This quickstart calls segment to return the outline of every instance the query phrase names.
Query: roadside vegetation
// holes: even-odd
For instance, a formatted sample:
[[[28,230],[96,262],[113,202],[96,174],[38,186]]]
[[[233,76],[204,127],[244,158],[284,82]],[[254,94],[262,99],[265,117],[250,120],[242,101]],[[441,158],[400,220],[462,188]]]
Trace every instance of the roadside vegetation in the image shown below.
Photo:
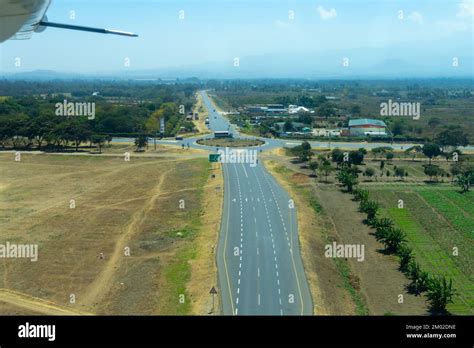
[[[474,105],[472,85],[465,80],[432,80],[410,81],[310,81],[274,82],[266,80],[258,81],[232,81],[214,82],[210,84],[215,90],[215,102],[225,110],[235,112],[230,117],[231,121],[240,127],[242,133],[263,136],[280,136],[280,132],[294,132],[291,137],[295,139],[310,139],[335,143],[339,141],[366,141],[370,142],[385,141],[424,143],[437,137],[446,139],[445,135],[449,133],[453,134],[453,130],[464,133],[468,143],[474,143],[474,126],[472,122],[472,112]],[[345,136],[335,137],[319,136],[300,131],[304,127],[325,129],[330,129],[347,127],[349,118],[376,118],[385,121],[391,134],[388,138],[372,136],[354,138]],[[380,104],[388,99],[421,103],[420,119],[380,116]],[[264,105],[266,104],[299,105],[312,111],[293,114],[286,113],[265,115],[264,113],[249,112],[245,109],[245,105]]]
[[[75,151],[90,151],[93,146],[100,153],[104,144],[110,143],[113,137],[146,138],[173,137],[179,134],[197,132],[194,122],[186,120],[186,115],[193,110],[193,106],[196,102],[195,93],[198,87],[192,84],[162,85],[133,83],[127,84],[109,82],[73,83],[67,84],[59,82],[43,82],[35,84],[17,81],[2,82],[0,95],[9,96],[0,99],[0,150],[10,149],[26,151],[31,150],[39,150],[52,152]],[[62,105],[66,102],[82,104],[94,105],[93,114],[74,115],[66,114],[57,115],[58,105]],[[160,121],[164,119],[164,134],[160,134]],[[20,93],[25,89],[25,95]],[[85,106],[81,110],[85,112]]]
[[[443,152],[443,147],[431,141],[418,149],[408,149],[404,152],[395,152],[389,147],[374,148],[370,153],[363,149],[344,151],[337,148],[329,152],[315,153],[308,143],[287,150],[288,155],[297,157],[299,163],[322,185],[329,182],[339,184],[343,191],[352,195],[354,201],[358,202],[360,211],[366,215],[365,223],[373,230],[374,237],[384,245],[383,254],[394,256],[399,260],[399,270],[411,281],[406,290],[417,295],[425,294],[432,314],[444,314],[448,313],[473,315],[474,310],[473,285],[474,235],[474,196],[470,190],[473,183],[474,168],[471,156],[462,154],[455,149],[448,153]]]

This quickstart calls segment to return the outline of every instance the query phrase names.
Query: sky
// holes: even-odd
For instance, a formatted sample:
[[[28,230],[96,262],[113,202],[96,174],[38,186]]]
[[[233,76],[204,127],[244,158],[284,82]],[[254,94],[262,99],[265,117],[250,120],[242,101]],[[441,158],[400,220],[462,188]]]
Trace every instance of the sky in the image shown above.
[[[245,62],[245,57],[269,54],[289,53],[293,54],[369,48],[394,49],[404,46],[411,47],[420,43],[444,50],[453,50],[453,43],[459,42],[459,49],[466,56],[466,47],[472,59],[474,47],[473,29],[474,11],[473,0],[337,0],[333,1],[293,0],[138,0],[53,0],[47,14],[50,21],[131,31],[139,34],[139,38],[133,38],[69,31],[51,28],[27,41],[8,41],[0,45],[1,68],[3,72],[17,72],[37,70],[51,70],[63,72],[95,73],[113,71],[160,69],[191,66],[215,62],[227,62],[233,65],[235,57]],[[21,58],[21,66],[15,66],[15,58]]]

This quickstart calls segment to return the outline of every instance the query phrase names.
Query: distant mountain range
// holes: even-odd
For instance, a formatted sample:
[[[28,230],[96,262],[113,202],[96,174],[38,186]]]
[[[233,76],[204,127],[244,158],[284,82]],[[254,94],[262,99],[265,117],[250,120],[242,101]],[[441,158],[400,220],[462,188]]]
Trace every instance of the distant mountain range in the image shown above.
[[[11,79],[84,79],[93,78],[116,79],[138,79],[183,78],[196,77],[201,79],[220,78],[303,78],[315,79],[394,78],[432,78],[441,77],[474,78],[474,63],[473,56],[474,44],[472,38],[468,35],[459,37],[454,41],[446,40],[442,42],[426,44],[422,42],[416,44],[392,46],[388,48],[364,48],[345,50],[336,50],[305,52],[297,52],[292,49],[284,52],[249,56],[239,58],[239,66],[235,67],[232,59],[226,62],[215,62],[193,65],[158,69],[134,70],[115,72],[115,71],[85,74],[39,70],[27,72],[4,74],[0,76]],[[454,68],[452,63],[455,56],[458,60],[460,66]],[[345,57],[347,65],[343,65]]]

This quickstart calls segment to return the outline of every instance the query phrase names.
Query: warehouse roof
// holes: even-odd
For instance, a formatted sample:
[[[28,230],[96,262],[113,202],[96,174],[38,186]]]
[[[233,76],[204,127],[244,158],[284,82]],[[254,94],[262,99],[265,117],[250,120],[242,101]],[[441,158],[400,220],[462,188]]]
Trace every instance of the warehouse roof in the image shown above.
[[[379,126],[386,127],[386,125],[383,121],[379,120],[371,119],[367,119],[363,118],[365,119],[354,119],[349,121],[349,127],[359,126],[366,125],[374,125]]]

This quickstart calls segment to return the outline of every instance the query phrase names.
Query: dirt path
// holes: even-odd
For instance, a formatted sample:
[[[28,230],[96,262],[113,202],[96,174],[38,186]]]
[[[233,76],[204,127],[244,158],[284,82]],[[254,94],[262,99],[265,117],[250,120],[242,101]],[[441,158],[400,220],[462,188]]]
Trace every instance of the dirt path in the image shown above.
[[[85,315],[91,315],[90,313],[70,310],[71,309],[62,308],[51,302],[41,299],[9,290],[5,289],[0,289],[0,302],[4,302],[39,314],[45,315],[56,316],[60,315],[64,316]]]
[[[152,191],[151,196],[141,209],[134,214],[126,229],[116,242],[114,250],[112,254],[106,262],[105,268],[103,270],[89,287],[85,296],[80,300],[80,304],[85,306],[88,308],[92,308],[99,304],[110,288],[114,275],[120,264],[121,259],[124,255],[124,251],[129,242],[132,238],[140,229],[141,224],[145,221],[149,213],[153,208],[157,200],[160,196],[162,187],[166,177],[170,171],[165,171],[160,177],[158,183]]]

